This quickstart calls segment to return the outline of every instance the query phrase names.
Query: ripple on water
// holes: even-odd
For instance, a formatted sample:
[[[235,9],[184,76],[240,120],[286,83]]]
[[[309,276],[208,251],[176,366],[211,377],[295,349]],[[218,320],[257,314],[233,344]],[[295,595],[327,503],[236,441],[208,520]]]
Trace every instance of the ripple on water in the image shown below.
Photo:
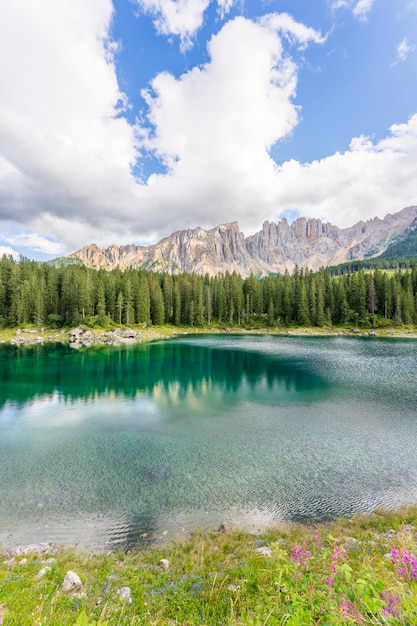
[[[407,502],[417,502],[417,470],[415,464],[417,429],[416,343],[412,342],[337,338],[197,337],[120,350],[92,351],[66,358],[63,346],[57,359],[52,345],[37,351],[35,368],[31,359],[0,359],[0,375],[12,383],[0,393],[0,541],[3,545],[51,540],[61,543],[79,543],[93,549],[135,545],[188,532],[197,526],[216,529],[223,519],[251,530],[287,521],[322,519],[359,512],[369,513],[378,506],[396,507]]]

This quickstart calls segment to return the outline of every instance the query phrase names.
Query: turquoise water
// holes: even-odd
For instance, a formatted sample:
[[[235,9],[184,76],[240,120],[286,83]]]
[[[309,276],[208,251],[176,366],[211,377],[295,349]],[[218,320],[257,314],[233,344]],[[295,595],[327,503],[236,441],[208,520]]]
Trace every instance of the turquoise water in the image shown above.
[[[291,520],[306,521],[375,510],[378,505],[393,507],[417,501],[417,343],[411,340],[245,336],[192,336],[163,342],[119,348],[92,348],[79,352],[62,345],[27,347],[0,346],[0,543],[4,546],[49,540],[95,548],[126,546],[183,533],[197,527],[215,528],[223,521],[252,530]]]

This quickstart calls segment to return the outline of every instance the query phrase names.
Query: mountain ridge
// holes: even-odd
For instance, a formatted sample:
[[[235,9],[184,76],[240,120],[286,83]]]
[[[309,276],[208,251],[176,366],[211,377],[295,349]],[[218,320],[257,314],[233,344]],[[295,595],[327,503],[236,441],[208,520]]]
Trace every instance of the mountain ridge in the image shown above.
[[[200,227],[179,230],[149,246],[138,246],[134,244],[114,245],[101,249],[95,244],[89,244],[64,258],[77,259],[89,267],[108,270],[116,268],[125,269],[144,269],[169,273],[190,272],[213,275],[235,271],[245,277],[251,274],[262,275],[292,271],[295,266],[316,270],[323,266],[334,265],[348,261],[381,255],[395,239],[401,236],[417,217],[417,206],[409,206],[396,213],[389,213],[383,219],[377,217],[358,222],[351,227],[341,228],[317,218],[301,217],[289,224],[285,217],[277,222],[264,221],[260,231],[246,237],[241,231],[237,221],[222,224],[206,230]]]

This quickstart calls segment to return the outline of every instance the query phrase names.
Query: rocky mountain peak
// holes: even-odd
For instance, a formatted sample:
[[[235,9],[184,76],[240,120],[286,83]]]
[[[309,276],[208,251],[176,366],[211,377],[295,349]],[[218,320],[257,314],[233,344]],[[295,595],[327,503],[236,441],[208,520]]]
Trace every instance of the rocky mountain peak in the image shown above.
[[[120,246],[113,245],[101,250],[96,244],[89,244],[71,255],[89,266],[109,270],[115,267],[124,268],[142,268],[171,273],[186,271],[212,275],[234,271],[248,277],[251,273],[262,275],[293,270],[295,266],[316,270],[323,266],[339,264],[348,260],[381,253],[388,247],[389,243],[407,229],[417,217],[417,206],[412,206],[393,214],[388,214],[384,219],[376,218],[359,222],[348,228],[343,229],[319,219],[301,217],[290,223],[284,218],[277,222],[264,221],[260,231],[247,237],[241,232],[237,221],[221,224],[208,230],[199,227],[178,231],[151,246],[138,246],[131,244]]]

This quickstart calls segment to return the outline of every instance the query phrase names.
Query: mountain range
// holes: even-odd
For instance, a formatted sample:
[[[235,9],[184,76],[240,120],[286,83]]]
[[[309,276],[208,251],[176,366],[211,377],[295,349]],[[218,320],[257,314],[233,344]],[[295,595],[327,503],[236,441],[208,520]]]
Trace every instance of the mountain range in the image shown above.
[[[348,228],[341,228],[317,219],[298,218],[290,224],[285,218],[277,222],[264,222],[260,231],[246,237],[240,230],[237,222],[225,223],[208,230],[199,227],[178,231],[150,246],[139,246],[132,244],[100,248],[94,244],[87,245],[65,258],[65,262],[81,262],[89,267],[108,270],[116,268],[125,269],[144,269],[169,273],[192,272],[211,275],[235,271],[245,277],[251,274],[262,275],[273,273],[292,272],[295,266],[317,270],[321,267],[343,263],[352,260],[380,256],[392,246],[405,238],[409,232],[414,233],[417,227],[417,206],[410,206],[396,213],[386,215],[383,219],[377,218],[359,222]]]

